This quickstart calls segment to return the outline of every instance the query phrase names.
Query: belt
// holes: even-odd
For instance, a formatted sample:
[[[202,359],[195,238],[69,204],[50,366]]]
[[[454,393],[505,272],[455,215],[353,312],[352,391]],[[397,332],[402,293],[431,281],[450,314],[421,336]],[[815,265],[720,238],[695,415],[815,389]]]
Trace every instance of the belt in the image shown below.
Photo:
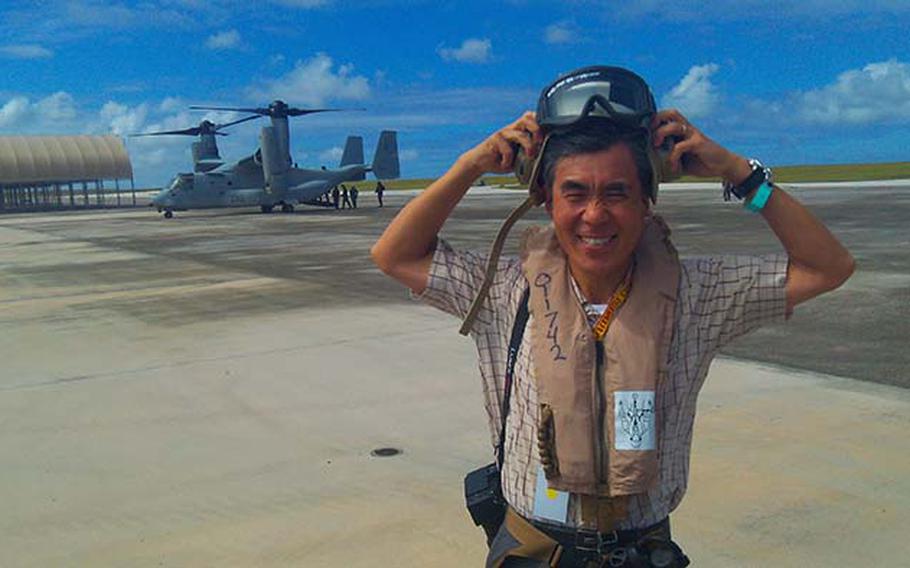
[[[642,529],[615,530],[606,533],[588,529],[560,526],[529,519],[528,522],[560,545],[562,550],[559,566],[577,566],[592,562],[609,566],[625,566],[630,547],[650,536],[659,534],[670,540],[669,517]]]

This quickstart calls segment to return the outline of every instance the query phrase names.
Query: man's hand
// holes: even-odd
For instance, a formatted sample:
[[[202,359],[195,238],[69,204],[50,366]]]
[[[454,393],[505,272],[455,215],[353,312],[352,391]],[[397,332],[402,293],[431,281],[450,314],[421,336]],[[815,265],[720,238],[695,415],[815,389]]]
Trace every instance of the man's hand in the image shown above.
[[[705,135],[690,123],[678,110],[672,109],[658,112],[652,120],[652,140],[655,147],[660,146],[668,136],[677,139],[668,159],[674,173],[692,175],[700,177],[720,177],[735,184],[739,183],[746,179],[751,172],[751,167],[745,158],[727,150]]]
[[[529,157],[533,158],[537,153],[543,140],[543,136],[533,112],[527,111],[520,118],[501,129],[461,156],[461,160],[477,176],[490,172],[495,173],[506,173],[511,171],[515,157],[515,147],[520,146]]]

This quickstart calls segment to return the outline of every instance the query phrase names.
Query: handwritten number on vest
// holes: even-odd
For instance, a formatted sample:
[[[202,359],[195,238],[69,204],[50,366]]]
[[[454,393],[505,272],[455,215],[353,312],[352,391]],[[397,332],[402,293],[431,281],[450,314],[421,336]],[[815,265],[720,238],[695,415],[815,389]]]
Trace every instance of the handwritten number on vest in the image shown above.
[[[564,354],[558,338],[559,334],[559,323],[558,325],[559,314],[558,310],[550,310],[549,289],[552,278],[547,272],[540,272],[535,279],[534,285],[542,290],[545,308],[547,311],[544,315],[548,322],[546,337],[552,341],[549,349],[553,356],[553,361],[568,360]]]

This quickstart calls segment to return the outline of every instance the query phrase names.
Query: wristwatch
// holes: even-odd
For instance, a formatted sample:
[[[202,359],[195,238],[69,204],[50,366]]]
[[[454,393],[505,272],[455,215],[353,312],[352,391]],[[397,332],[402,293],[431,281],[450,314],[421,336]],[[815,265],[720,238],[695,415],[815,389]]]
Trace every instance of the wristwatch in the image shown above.
[[[753,158],[748,160],[752,170],[749,176],[740,183],[735,185],[727,180],[723,182],[724,201],[731,201],[731,195],[735,195],[740,200],[744,199],[763,184],[766,183],[770,186],[772,182],[772,170],[762,164],[759,160]]]

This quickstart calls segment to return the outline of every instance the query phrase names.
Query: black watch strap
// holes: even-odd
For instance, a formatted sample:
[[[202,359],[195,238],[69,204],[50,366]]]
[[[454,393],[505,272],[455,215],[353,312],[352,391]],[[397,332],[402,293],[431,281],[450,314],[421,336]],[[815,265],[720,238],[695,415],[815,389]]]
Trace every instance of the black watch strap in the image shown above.
[[[725,181],[723,185],[724,193],[724,197],[726,201],[730,201],[730,194],[735,195],[738,199],[743,200],[760,186],[763,182],[771,180],[771,174],[770,169],[766,168],[762,163],[755,159],[750,159],[749,163],[752,168],[750,175],[744,180],[738,184],[733,184]]]

